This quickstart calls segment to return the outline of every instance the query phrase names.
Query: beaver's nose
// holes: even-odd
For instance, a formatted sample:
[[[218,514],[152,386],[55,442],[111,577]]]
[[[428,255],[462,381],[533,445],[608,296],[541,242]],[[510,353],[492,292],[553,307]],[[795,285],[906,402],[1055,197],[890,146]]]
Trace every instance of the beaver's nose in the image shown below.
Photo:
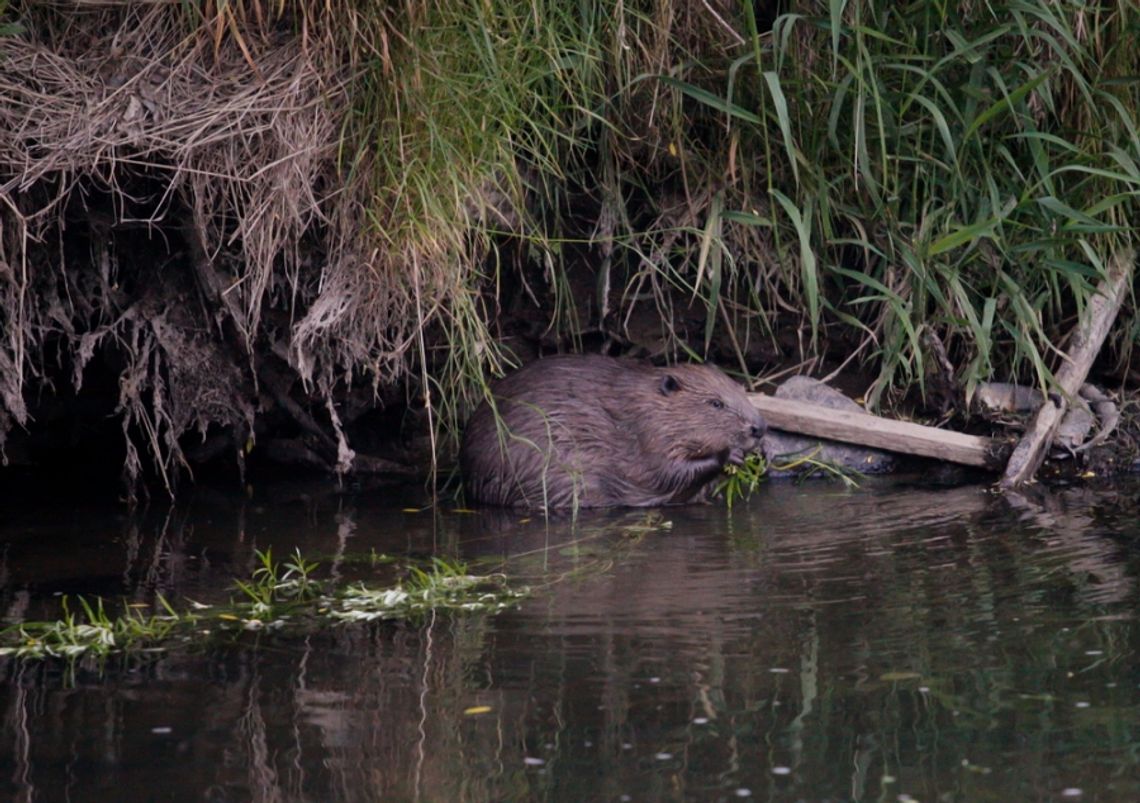
[[[753,424],[752,424],[750,432],[752,437],[758,440],[763,438],[767,430],[767,426],[766,421],[759,416]]]

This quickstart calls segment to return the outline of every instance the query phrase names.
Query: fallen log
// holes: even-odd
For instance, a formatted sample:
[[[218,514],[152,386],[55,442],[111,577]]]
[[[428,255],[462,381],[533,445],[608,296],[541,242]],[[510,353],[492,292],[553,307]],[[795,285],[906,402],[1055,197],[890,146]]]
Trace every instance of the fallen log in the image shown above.
[[[823,438],[1000,471],[1009,448],[1005,442],[877,416],[868,413],[837,410],[796,400],[783,399],[753,392],[747,396],[773,428]]]
[[[1032,422],[1011,455],[1000,483],[1003,489],[1015,488],[1031,480],[1043,461],[1048,447],[1070,403],[1085,382],[1091,366],[1116,318],[1127,289],[1130,285],[1135,257],[1135,251],[1127,250],[1115,255],[1110,262],[1106,276],[1085,308],[1071,339],[1065,361],[1055,375],[1058,392],[1050,395],[1038,410]]]

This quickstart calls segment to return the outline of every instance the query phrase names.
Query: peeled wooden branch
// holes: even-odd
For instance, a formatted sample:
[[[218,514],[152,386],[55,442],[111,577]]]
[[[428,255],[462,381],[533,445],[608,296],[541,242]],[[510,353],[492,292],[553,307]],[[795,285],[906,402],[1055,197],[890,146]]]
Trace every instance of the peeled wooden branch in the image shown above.
[[[1014,488],[1032,479],[1040,465],[1069,404],[1084,383],[1092,364],[1116,318],[1132,277],[1135,252],[1128,250],[1114,255],[1105,278],[1087,305],[1072,337],[1065,363],[1055,374],[1059,393],[1052,394],[1039,409],[1030,426],[1010,457],[1000,484],[1005,489]]]
[[[1000,470],[1007,448],[1004,442],[902,421],[883,418],[868,413],[843,411],[795,400],[783,399],[761,394],[749,394],[749,399],[773,428],[801,434],[967,465]]]

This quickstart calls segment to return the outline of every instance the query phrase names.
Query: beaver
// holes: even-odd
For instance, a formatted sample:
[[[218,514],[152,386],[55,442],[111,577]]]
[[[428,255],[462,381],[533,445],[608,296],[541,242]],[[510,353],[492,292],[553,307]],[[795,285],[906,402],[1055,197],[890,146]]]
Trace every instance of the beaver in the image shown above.
[[[484,504],[548,509],[677,504],[703,497],[726,464],[740,464],[747,452],[758,450],[767,427],[764,419],[749,402],[742,387],[713,366],[692,364],[665,368],[597,355],[565,355],[536,360],[491,386],[492,403],[482,401],[467,425],[459,457],[468,501]]]

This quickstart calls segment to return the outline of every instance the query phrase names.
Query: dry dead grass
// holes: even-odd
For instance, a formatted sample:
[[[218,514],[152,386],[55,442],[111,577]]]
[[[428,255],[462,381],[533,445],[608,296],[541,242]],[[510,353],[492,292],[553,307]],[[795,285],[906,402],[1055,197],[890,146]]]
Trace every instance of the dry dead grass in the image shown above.
[[[0,315],[6,323],[0,353],[0,447],[9,423],[28,424],[24,394],[49,341],[64,344],[77,391],[91,355],[110,344],[126,357],[119,379],[122,421],[128,444],[127,475],[133,481],[143,469],[138,447],[144,443],[169,488],[183,459],[178,440],[189,430],[218,423],[237,428],[236,442],[249,439],[258,404],[257,349],[276,351],[319,397],[330,398],[337,381],[355,370],[371,370],[375,381],[392,381],[409,368],[407,356],[421,327],[444,303],[451,288],[405,269],[406,254],[386,254],[370,236],[365,211],[373,200],[368,167],[340,150],[353,108],[348,91],[359,67],[345,39],[359,20],[346,5],[319,11],[347,16],[316,26],[290,5],[287,18],[269,19],[272,8],[255,3],[206,8],[202,19],[187,19],[187,7],[169,3],[85,2],[27,7],[22,15],[27,34],[3,39],[0,99]],[[68,259],[63,245],[72,212],[95,190],[112,200],[109,220],[92,208],[92,258]],[[145,226],[157,243],[152,264],[129,264],[95,230]],[[177,252],[188,254],[189,275],[175,276]],[[354,454],[338,448],[338,468],[348,469]],[[332,406],[328,423],[345,444]]]

